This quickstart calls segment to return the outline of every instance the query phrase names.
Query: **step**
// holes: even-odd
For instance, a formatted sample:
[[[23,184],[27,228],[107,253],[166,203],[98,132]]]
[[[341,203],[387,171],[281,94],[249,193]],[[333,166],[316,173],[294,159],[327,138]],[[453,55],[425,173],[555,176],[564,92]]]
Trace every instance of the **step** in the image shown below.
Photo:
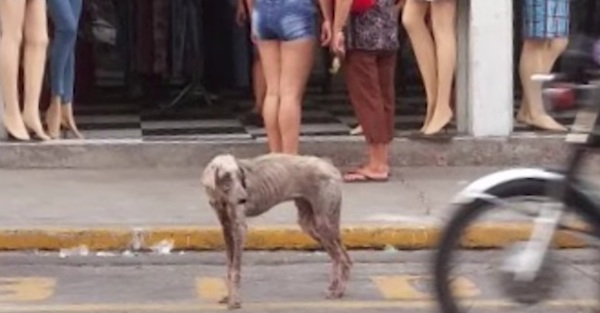
[[[47,143],[0,143],[0,168],[9,169],[32,168],[111,168],[200,167],[208,163],[211,158],[220,153],[232,153],[239,157],[249,157],[268,152],[265,138],[249,139],[204,138],[203,140],[146,140],[138,139],[116,140],[65,140]],[[392,145],[391,165],[395,167],[416,166],[500,166],[523,165],[561,165],[570,152],[563,135],[543,135],[526,133],[506,138],[478,138],[457,136],[448,140],[396,138]],[[331,159],[338,166],[351,166],[364,162],[365,144],[363,137],[342,136],[326,137],[304,137],[301,142],[301,153],[326,157]]]

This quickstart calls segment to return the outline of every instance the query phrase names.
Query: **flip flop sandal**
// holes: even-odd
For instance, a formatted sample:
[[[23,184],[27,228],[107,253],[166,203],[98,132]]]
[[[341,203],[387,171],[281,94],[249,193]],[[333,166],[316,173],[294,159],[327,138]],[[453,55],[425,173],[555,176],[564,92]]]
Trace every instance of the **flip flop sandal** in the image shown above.
[[[359,170],[355,170],[347,173],[343,175],[343,179],[345,183],[358,183],[379,182],[387,182],[389,179],[389,174],[384,177],[376,177],[370,176],[360,172]],[[353,178],[348,178],[348,176],[350,176]]]

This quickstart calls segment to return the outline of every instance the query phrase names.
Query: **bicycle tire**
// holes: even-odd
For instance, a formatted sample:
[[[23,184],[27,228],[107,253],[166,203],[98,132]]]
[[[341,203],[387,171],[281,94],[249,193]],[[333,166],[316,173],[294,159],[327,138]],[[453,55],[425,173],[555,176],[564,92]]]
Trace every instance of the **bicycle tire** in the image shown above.
[[[453,297],[449,279],[449,271],[453,253],[460,249],[460,242],[461,236],[477,217],[493,209],[494,205],[484,199],[478,199],[459,206],[441,232],[437,250],[434,254],[433,265],[434,297],[441,313],[463,313],[458,306],[458,301]],[[507,198],[523,196],[547,196],[547,181],[536,179],[519,179],[496,186],[486,192],[498,198]],[[575,213],[594,226],[593,232],[596,236],[600,235],[600,225],[593,223],[595,208],[592,201],[569,185],[567,192],[566,203],[567,207],[572,208]]]

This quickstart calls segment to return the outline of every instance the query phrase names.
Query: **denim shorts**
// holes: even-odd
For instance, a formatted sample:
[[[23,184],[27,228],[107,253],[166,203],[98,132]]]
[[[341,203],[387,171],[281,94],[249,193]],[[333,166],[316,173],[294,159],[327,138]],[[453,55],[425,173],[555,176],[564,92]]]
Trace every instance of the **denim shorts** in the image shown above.
[[[308,38],[316,38],[317,34],[317,9],[313,0],[255,0],[254,7],[252,14],[253,31],[255,36],[260,40],[268,40],[289,41]]]

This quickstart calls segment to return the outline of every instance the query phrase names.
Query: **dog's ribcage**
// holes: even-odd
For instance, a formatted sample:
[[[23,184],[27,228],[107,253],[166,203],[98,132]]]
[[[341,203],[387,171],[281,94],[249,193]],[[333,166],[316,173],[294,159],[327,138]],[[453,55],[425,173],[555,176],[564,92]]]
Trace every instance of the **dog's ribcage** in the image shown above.
[[[339,172],[334,166],[316,158],[292,158],[276,155],[269,155],[252,159],[252,173],[246,177],[248,198],[245,215],[251,217],[260,215],[278,204],[298,198],[303,198],[309,201],[322,197],[324,192],[329,193],[329,197],[341,197],[341,176]]]

